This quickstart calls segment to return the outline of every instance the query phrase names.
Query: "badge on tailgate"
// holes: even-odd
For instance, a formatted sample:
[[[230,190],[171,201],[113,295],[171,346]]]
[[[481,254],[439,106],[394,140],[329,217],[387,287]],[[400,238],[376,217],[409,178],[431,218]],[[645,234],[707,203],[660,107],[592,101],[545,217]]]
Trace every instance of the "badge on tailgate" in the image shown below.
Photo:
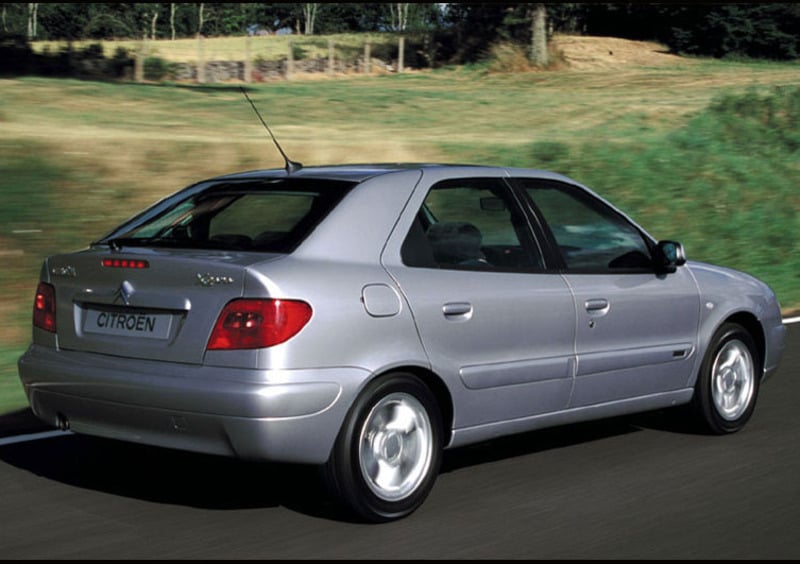
[[[87,309],[84,325],[84,332],[96,334],[157,339],[165,340],[169,338],[173,318],[172,314],[159,314],[139,312],[125,312],[117,310],[103,310]]]

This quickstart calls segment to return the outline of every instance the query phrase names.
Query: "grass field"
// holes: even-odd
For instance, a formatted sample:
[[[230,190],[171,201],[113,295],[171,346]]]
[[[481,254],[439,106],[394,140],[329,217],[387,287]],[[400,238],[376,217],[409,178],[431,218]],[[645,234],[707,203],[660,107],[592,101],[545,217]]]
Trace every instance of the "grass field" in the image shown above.
[[[464,162],[548,168],[568,174],[590,186],[627,211],[656,237],[682,240],[690,257],[744,269],[770,283],[788,310],[800,306],[800,226],[800,194],[794,182],[800,172],[800,80],[796,64],[750,63],[676,59],[661,65],[642,64],[508,75],[491,73],[483,66],[383,76],[277,82],[251,86],[251,95],[291,158],[309,164],[387,161]],[[0,79],[0,256],[5,263],[0,279],[0,412],[25,405],[14,362],[29,341],[30,307],[42,258],[48,254],[78,249],[146,205],[200,178],[239,170],[281,166],[282,162],[236,85],[136,85],[33,78]]]

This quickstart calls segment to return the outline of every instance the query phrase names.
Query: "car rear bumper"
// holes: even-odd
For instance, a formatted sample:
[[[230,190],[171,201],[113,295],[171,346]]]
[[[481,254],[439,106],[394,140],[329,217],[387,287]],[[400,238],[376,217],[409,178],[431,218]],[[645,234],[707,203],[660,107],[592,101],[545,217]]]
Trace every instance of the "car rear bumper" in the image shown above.
[[[305,370],[248,370],[125,359],[96,354],[64,351],[34,345],[18,360],[19,373],[33,413],[53,426],[66,425],[75,432],[177,449],[256,460],[319,464],[327,459],[352,399],[368,376],[368,371],[352,367]]]

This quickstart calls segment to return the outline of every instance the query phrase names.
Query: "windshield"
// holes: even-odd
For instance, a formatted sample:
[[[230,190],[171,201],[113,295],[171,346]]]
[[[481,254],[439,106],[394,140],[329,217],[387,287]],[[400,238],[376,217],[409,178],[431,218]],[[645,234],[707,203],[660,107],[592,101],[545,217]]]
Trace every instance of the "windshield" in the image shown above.
[[[99,242],[117,246],[140,246],[238,250],[285,253],[291,252],[331,210],[354,185],[349,182],[302,179],[280,179],[266,181],[228,182],[212,184],[202,191],[194,191],[185,197],[170,198],[143,215],[144,220],[134,220],[120,228]]]

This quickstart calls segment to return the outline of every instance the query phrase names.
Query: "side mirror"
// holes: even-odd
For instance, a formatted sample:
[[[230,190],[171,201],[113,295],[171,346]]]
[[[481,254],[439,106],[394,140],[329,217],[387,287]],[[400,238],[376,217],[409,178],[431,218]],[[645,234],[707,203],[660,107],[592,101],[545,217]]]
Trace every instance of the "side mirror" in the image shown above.
[[[660,241],[656,247],[654,258],[657,270],[661,272],[670,273],[675,272],[676,268],[685,264],[687,260],[683,246],[679,242],[671,241]]]

